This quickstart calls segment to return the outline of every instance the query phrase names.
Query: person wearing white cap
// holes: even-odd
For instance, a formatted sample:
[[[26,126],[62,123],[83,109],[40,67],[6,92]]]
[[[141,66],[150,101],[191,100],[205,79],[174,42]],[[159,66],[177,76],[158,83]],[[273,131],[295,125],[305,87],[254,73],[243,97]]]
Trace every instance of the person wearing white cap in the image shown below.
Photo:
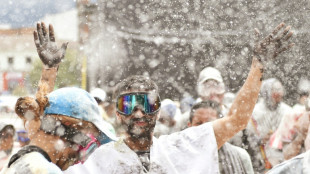
[[[220,103],[222,110],[222,114],[226,115],[228,109],[227,107],[223,105],[224,94],[226,90],[225,89],[225,85],[222,77],[220,71],[212,67],[206,67],[200,72],[199,77],[197,83],[197,92],[199,96],[199,99],[197,99],[197,102],[201,101],[210,100]]]
[[[219,103],[222,103],[225,91],[225,86],[220,72],[216,69],[212,67],[206,67],[200,72],[197,84],[197,91],[199,96],[203,101],[206,100],[211,100],[215,101]]]
[[[203,101],[210,100],[214,101],[220,104],[221,111],[222,115],[226,115],[228,111],[228,109],[224,104],[223,106],[223,102],[225,91],[225,85],[222,77],[220,71],[212,67],[206,67],[199,73],[199,77],[198,77],[196,89],[199,97],[195,102],[196,103]],[[181,130],[185,129],[187,127],[187,123],[189,119],[190,115],[190,111],[186,111],[188,112],[183,113],[180,119],[178,119],[177,126]]]

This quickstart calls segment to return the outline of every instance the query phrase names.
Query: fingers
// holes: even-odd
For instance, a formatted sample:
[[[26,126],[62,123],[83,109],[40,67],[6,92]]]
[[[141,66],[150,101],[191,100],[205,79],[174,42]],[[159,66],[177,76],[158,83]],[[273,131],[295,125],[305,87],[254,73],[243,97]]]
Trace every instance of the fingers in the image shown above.
[[[278,51],[278,55],[279,54],[285,51],[290,49],[291,48],[296,44],[294,43],[292,43],[287,46],[282,48]]]
[[[34,41],[37,49],[40,48],[41,45],[40,44],[39,37],[38,39],[38,34],[35,30],[33,33],[34,37]]]
[[[265,38],[263,42],[268,45],[269,45],[273,38],[275,38],[275,37],[280,30],[285,26],[285,22],[284,24],[283,22],[279,24],[272,32],[273,33],[271,33]]]
[[[291,37],[293,34],[292,30],[291,32],[289,32],[286,36],[286,38],[285,36],[283,40],[286,41],[291,38]]]
[[[255,43],[258,43],[260,38],[260,33],[258,29],[256,28],[254,29],[255,39]]]
[[[291,26],[287,26],[281,34],[275,38],[275,41],[279,41],[284,37],[287,35],[291,28]]]
[[[53,26],[50,24],[49,27],[49,35],[50,41],[55,42],[55,38]]]
[[[272,35],[275,36],[280,30],[281,29],[285,26],[285,23],[283,22],[281,23],[273,30]]]
[[[44,22],[41,22],[41,24],[42,28],[41,26],[42,30],[43,38],[44,42],[47,42],[48,40],[47,29]]]
[[[43,34],[42,30],[41,25],[40,23],[37,23],[37,31],[40,42],[40,44],[43,44]]]

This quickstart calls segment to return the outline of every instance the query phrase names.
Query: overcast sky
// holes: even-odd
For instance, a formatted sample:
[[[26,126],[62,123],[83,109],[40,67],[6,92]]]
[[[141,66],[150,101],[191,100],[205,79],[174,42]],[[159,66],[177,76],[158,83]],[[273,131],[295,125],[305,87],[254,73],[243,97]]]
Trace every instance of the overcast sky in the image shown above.
[[[42,18],[47,14],[52,14],[66,11],[75,8],[75,0],[0,0],[0,25],[4,25],[9,24],[12,28],[27,27],[33,27],[38,20]]]

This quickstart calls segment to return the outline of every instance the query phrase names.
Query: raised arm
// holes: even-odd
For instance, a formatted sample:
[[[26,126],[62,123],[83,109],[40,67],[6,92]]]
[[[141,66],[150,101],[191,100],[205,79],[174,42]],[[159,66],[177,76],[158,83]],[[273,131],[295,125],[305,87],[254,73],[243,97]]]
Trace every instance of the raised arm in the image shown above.
[[[261,85],[264,68],[267,65],[268,61],[272,61],[278,55],[282,52],[292,47],[295,44],[288,44],[288,39],[292,36],[293,32],[290,32],[290,26],[284,28],[285,24],[282,23],[276,27],[272,33],[262,40],[256,42],[254,49],[254,54],[250,71],[246,80],[244,84],[238,93],[233,103],[227,116],[221,119],[215,120],[213,124],[213,127],[217,143],[219,148],[227,141],[237,133],[241,130],[245,129],[250,118],[258,97]],[[259,38],[259,32],[257,29],[255,30],[257,38]],[[283,29],[285,30],[282,32],[278,32]]]
[[[43,21],[42,23],[37,23],[37,30],[33,32],[34,37],[34,41],[37,49],[37,52],[43,64],[42,72],[37,91],[36,95],[36,99],[29,97],[20,97],[17,101],[15,107],[15,111],[17,114],[23,121],[27,130],[28,130],[29,136],[31,138],[39,128],[40,124],[40,117],[42,113],[47,102],[46,95],[52,91],[53,91],[57,73],[59,64],[64,57],[68,43],[63,43],[61,47],[62,48],[58,48],[55,42],[54,30],[52,25],[50,23],[48,31]]]
[[[39,80],[38,86],[37,95],[44,85],[47,89],[46,90],[48,93],[52,91],[53,91],[55,83],[57,73],[59,65],[62,59],[64,58],[66,50],[68,43],[63,43],[61,47],[62,48],[58,48],[55,42],[55,38],[53,26],[50,23],[48,31],[44,23],[43,22],[41,23],[37,23],[37,31],[34,31],[34,40],[37,50],[39,56],[43,64],[43,67],[40,82]]]

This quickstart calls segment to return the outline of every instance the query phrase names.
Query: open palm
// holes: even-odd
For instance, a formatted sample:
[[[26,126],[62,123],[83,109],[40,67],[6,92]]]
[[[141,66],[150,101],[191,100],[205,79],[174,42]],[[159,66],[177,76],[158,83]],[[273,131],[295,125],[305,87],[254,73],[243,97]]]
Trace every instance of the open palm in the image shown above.
[[[256,43],[254,49],[254,55],[263,63],[269,60],[271,60],[277,57],[278,55],[294,46],[294,43],[290,43],[288,42],[291,37],[293,34],[293,32],[289,30],[292,28],[288,25],[285,29],[285,24],[281,23],[266,37],[264,39],[260,40],[260,33],[257,28],[256,30],[255,28],[256,39]],[[279,32],[279,31],[283,29],[283,32]]]
[[[62,48],[58,48],[55,42],[54,30],[52,25],[50,23],[48,33],[44,23],[42,21],[41,23],[37,23],[37,31],[34,31],[34,40],[37,50],[39,56],[42,62],[49,67],[57,67],[63,58],[64,58],[66,50],[68,43],[63,43],[61,47]]]

